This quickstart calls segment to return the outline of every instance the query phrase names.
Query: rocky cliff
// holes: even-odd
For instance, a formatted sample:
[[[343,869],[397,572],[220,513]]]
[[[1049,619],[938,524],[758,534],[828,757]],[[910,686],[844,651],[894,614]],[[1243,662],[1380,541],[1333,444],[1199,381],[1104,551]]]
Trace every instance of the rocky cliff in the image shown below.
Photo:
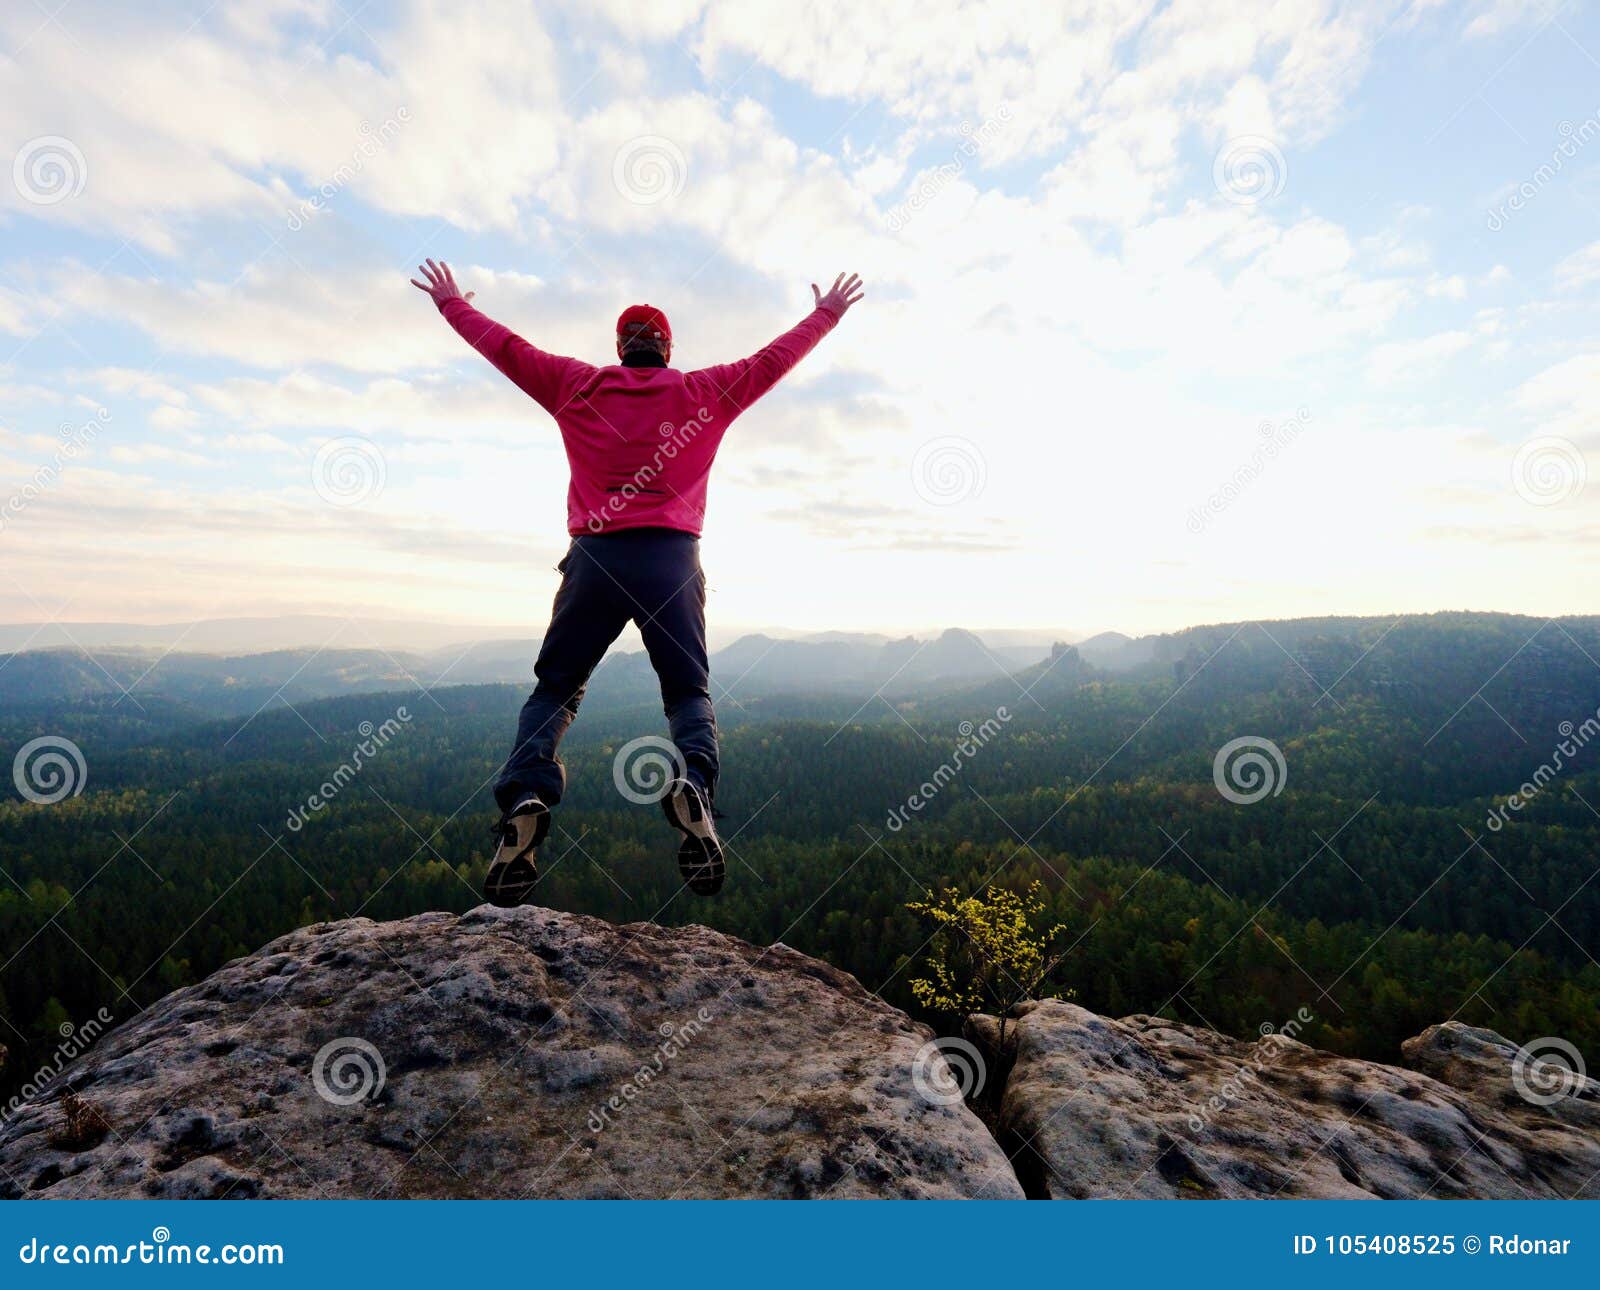
[[[1008,1071],[998,1124],[1031,1194],[1055,1198],[1154,1197],[1600,1198],[1600,1085],[1572,1069],[1533,1057],[1497,1034],[1456,1023],[1435,1026],[1403,1045],[1409,1069],[1344,1058],[1271,1031],[1248,1043],[1149,1015],[1110,1020],[1057,1000],[1019,1006],[1002,1041],[995,1018],[972,1017],[967,1033]]]
[[[1147,1016],[1112,1021],[1061,1002],[1023,1005],[1001,1036],[994,1018],[973,1018],[969,1042],[944,1043],[841,972],[779,944],[764,950],[701,927],[622,926],[536,908],[483,909],[378,924],[359,919],[304,928],[174,994],[112,1033],[0,1126],[0,1193],[12,1197],[832,1197],[1594,1195],[1600,1192],[1600,1103],[1594,1082],[1579,1080],[1551,1102],[1530,1102],[1512,1078],[1516,1049],[1490,1032],[1439,1026],[1406,1046],[1413,1071],[1342,1059],[1277,1036],[1251,1045]],[[981,1119],[961,1098],[983,1065],[993,1102]]]
[[[172,995],[104,1039],[0,1130],[0,1185],[14,1195],[188,1197],[1020,1197],[1007,1157],[962,1101],[919,1096],[919,1054],[932,1036],[843,973],[781,945],[764,950],[700,927],[621,926],[533,907],[505,911],[484,906],[463,916],[431,914],[382,925],[361,919],[304,928]]]

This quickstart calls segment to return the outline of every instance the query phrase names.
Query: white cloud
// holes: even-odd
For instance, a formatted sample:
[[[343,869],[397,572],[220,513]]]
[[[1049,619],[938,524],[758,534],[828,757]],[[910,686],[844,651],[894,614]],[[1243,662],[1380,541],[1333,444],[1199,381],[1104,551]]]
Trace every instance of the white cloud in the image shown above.
[[[1591,243],[1561,260],[1555,268],[1555,280],[1560,289],[1569,291],[1590,285],[1600,280],[1600,240]]]
[[[27,299],[20,293],[0,285],[0,332],[19,336],[27,334],[32,328],[34,324],[30,314]]]
[[[446,218],[467,229],[514,229],[543,182],[557,171],[564,128],[564,61],[532,7],[506,0],[470,6],[410,5],[392,27],[380,26],[381,11],[367,11],[357,29],[331,5],[257,5],[222,32],[202,24],[170,28],[144,11],[81,2],[59,12],[54,23],[15,9],[0,19],[6,44],[25,48],[0,103],[0,133],[12,139],[63,135],[83,158],[83,192],[69,200],[41,207],[7,184],[0,199],[15,211],[78,227],[113,231],[165,256],[194,238],[198,218],[227,212],[282,230],[286,213],[327,183],[402,215]],[[377,27],[378,49],[361,55],[332,52],[341,34]],[[318,20],[324,30],[308,40],[290,19]]]
[[[1519,405],[1537,416],[1540,428],[1545,432],[1565,435],[1578,440],[1587,440],[1593,447],[1600,448],[1600,364],[1600,352],[1591,350],[1568,358],[1545,369],[1524,383],[1517,391],[1516,398]]]
[[[1407,380],[1415,381],[1430,377],[1437,368],[1472,345],[1474,339],[1467,331],[1453,330],[1413,340],[1393,342],[1376,347],[1369,358],[1369,369],[1374,380],[1386,384]]]
[[[1475,0],[1474,6],[1478,11],[1466,25],[1463,34],[1466,39],[1482,39],[1494,37],[1528,21],[1542,21],[1552,16],[1562,7],[1561,0]]]
[[[318,278],[257,264],[232,281],[202,280],[185,286],[159,279],[67,269],[61,274],[58,299],[68,311],[134,324],[174,352],[227,358],[247,367],[274,369],[321,362],[360,371],[393,371],[448,362],[451,335],[429,308],[418,309],[419,296],[401,274],[362,273]]]
[[[1471,291],[1514,282],[1447,243],[1449,204],[1411,185],[1367,205],[1327,203],[1352,130],[1376,128],[1349,107],[1389,21],[1410,30],[1400,0],[1262,0],[1224,10],[1195,0],[969,7],[946,0],[772,4],[414,4],[347,16],[322,0],[255,0],[183,29],[76,0],[28,46],[0,112],[7,137],[67,134],[89,164],[82,195],[45,208],[6,190],[8,231],[49,234],[4,267],[0,330],[22,337],[26,378],[0,392],[18,430],[46,430],[73,398],[115,406],[117,429],[6,537],[15,567],[113,606],[137,601],[140,568],[164,571],[148,605],[179,594],[297,606],[403,597],[463,614],[560,545],[565,464],[548,418],[472,353],[405,281],[413,253],[449,257],[485,311],[546,348],[604,362],[617,308],[647,298],[670,311],[683,367],[745,355],[810,309],[809,280],[852,268],[868,276],[868,301],[726,441],[706,545],[744,619],[854,626],[926,620],[925,551],[938,549],[990,619],[1033,614],[1039,587],[1061,583],[1061,552],[1092,551],[1068,579],[1081,603],[1130,605],[1125,625],[1298,607],[1316,581],[1319,612],[1404,594],[1351,569],[1393,559],[1413,586],[1462,588],[1459,546],[1416,547],[1417,516],[1469,533],[1500,502],[1503,441],[1535,416],[1582,434],[1595,416],[1591,360],[1570,359],[1528,380],[1511,410],[1485,393],[1482,426],[1414,425],[1415,406],[1450,405],[1493,359],[1536,349],[1555,307],[1536,298],[1475,311]],[[1257,446],[1257,423],[1309,406],[1315,429],[1198,542],[1183,516]],[[329,514],[309,486],[317,444],[347,432],[372,438],[389,466],[384,494],[359,514]],[[988,487],[957,509],[929,508],[909,478],[918,447],[947,434],[977,443],[988,465]],[[1232,203],[1212,185],[1212,157],[1244,135],[1264,137],[1284,158],[1283,192],[1256,205]],[[617,165],[644,146],[662,193],[631,192]],[[1313,535],[1344,526],[1355,493],[1377,518],[1342,546]],[[88,556],[117,524],[134,534],[102,574]],[[285,211],[327,184],[326,210],[291,232]],[[55,442],[45,433],[0,466],[20,479]],[[1593,246],[1558,267],[1558,282],[1591,284]],[[1540,267],[1507,244],[1521,281],[1544,280]],[[515,516],[483,504],[517,480]],[[848,560],[847,577],[816,576],[828,560]],[[11,14],[0,36],[41,25]]]

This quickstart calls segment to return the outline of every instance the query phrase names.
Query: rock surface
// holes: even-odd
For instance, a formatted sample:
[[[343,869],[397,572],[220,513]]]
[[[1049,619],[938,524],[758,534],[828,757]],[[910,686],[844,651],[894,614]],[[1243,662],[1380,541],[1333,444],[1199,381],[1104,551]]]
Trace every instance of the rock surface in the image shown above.
[[[1330,1197],[1600,1197],[1600,1083],[1537,1061],[1494,1032],[1446,1022],[1402,1046],[1408,1069],[1339,1057],[1275,1033],[1249,1043],[1147,1015],[1112,1021],[1060,1000],[1022,1004],[1006,1022],[971,1017],[967,1034],[988,1058],[989,1089],[1003,1089],[994,1136],[959,1097],[976,1073],[931,1044],[932,1034],[837,970],[779,944],[764,950],[702,927],[622,926],[534,907],[508,911],[483,907],[465,915],[431,914],[388,924],[359,919],[304,928],[172,995],[112,1033],[0,1126],[0,1197],[1022,1197]]]
[[[15,1197],[1021,1197],[1007,1157],[970,1109],[926,1094],[929,1032],[837,970],[781,945],[764,950],[701,927],[621,926],[533,907],[509,911],[483,907],[462,916],[436,913],[385,924],[359,919],[304,928],[172,995],[107,1037],[0,1128],[0,1192]]]
[[[1577,1076],[1548,1106],[1530,1102],[1512,1079],[1518,1048],[1493,1032],[1447,1022],[1406,1043],[1404,1055],[1419,1071],[1338,1057],[1277,1033],[1249,1043],[1148,1015],[1111,1020],[1055,1000],[1021,1005],[1009,1022],[1001,1061],[1013,1061],[1000,1114],[1000,1129],[1032,1194],[1061,1198],[1116,1197],[1600,1197],[1600,1084]],[[1000,1042],[995,1018],[974,1017],[968,1034],[993,1054]]]

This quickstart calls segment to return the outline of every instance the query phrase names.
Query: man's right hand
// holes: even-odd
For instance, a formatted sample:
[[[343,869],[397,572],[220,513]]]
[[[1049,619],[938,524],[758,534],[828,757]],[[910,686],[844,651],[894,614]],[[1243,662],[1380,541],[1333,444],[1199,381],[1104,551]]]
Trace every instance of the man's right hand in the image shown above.
[[[825,294],[821,293],[815,283],[811,284],[816,306],[826,308],[838,318],[842,318],[848,308],[863,297],[862,280],[852,272],[847,279],[842,272],[836,279],[831,289]]]
[[[411,279],[411,284],[429,294],[436,306],[442,307],[449,299],[460,299],[470,302],[475,293],[469,292],[463,294],[458,287],[448,264],[442,261],[437,264],[429,258],[424,264],[417,266],[427,282]]]

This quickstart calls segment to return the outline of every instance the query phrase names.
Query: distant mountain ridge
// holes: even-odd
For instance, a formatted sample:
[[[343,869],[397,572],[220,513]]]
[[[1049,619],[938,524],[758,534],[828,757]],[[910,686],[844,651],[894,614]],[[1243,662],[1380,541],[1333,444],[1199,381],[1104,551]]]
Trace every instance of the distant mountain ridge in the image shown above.
[[[0,653],[52,649],[151,649],[239,655],[276,650],[336,648],[367,648],[419,652],[525,639],[543,618],[532,611],[526,624],[465,624],[422,619],[394,619],[368,615],[303,614],[218,618],[151,624],[120,622],[48,622],[0,623]],[[712,649],[718,649],[746,635],[807,642],[884,645],[896,636],[882,631],[806,630],[776,626],[710,625]],[[1044,648],[1057,639],[1074,639],[1083,633],[1050,629],[978,628],[978,632],[991,646]],[[914,631],[907,634],[922,638],[929,633]]]
[[[454,644],[426,651],[336,647],[276,649],[233,655],[151,647],[31,649],[0,658],[0,704],[26,705],[104,696],[125,702],[146,693],[204,704],[222,712],[247,712],[276,697],[291,701],[381,690],[430,689],[440,685],[530,682],[540,639],[527,637]],[[749,635],[712,654],[713,673],[722,693],[787,694],[802,692],[911,694],[929,687],[950,687],[1003,678],[1043,659],[1049,651],[1042,646],[990,646],[974,633],[954,628],[926,640],[832,633],[815,640]],[[609,655],[597,673],[596,691],[630,702],[647,700],[655,692],[655,679],[643,652],[621,649]]]
[[[364,617],[307,614],[210,619],[160,624],[141,624],[118,622],[0,624],[0,651],[63,649],[148,649],[243,655],[256,652],[337,647],[424,650],[525,634],[517,628]]]
[[[1021,644],[956,627],[925,637],[832,631],[800,636],[749,633],[712,652],[714,695],[739,701],[806,695],[928,701],[957,695],[1003,703],[1007,696],[1065,694],[1097,676],[1158,679],[1204,674],[1207,685],[1244,670],[1265,683],[1282,667],[1313,686],[1334,682],[1357,665],[1372,684],[1384,685],[1385,668],[1411,666],[1389,655],[1409,638],[1408,628],[1433,624],[1458,628],[1465,653],[1450,666],[1481,656],[1486,677],[1525,641],[1533,654],[1562,645],[1562,632],[1593,640],[1600,618],[1588,615],[1549,619],[1493,613],[1459,612],[1381,617],[1331,617],[1205,625],[1140,637],[1106,631],[1075,643]],[[213,715],[246,714],[279,697],[289,702],[377,691],[431,690],[442,685],[529,684],[541,640],[525,635],[489,638],[411,650],[343,642],[222,654],[189,648],[201,631],[199,625],[176,646],[30,648],[0,657],[0,707],[107,698],[120,704],[152,695],[192,704]],[[654,702],[657,684],[646,654],[623,639],[597,668],[589,707]],[[368,620],[349,620],[349,636],[356,637]]]

